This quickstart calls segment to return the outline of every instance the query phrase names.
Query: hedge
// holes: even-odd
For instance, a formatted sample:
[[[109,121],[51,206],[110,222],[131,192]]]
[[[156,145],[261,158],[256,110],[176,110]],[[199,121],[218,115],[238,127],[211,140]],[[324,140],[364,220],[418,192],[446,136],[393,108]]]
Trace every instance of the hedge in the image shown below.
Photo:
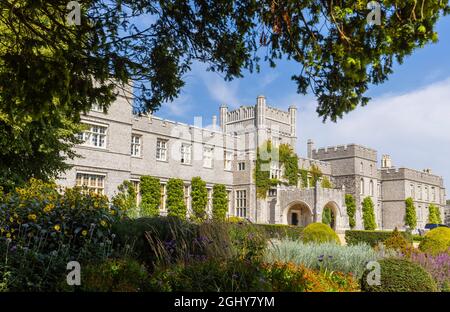
[[[366,243],[373,247],[377,245],[378,243],[383,242],[391,236],[392,231],[377,231],[355,230],[347,230],[345,233],[345,240],[348,245],[355,245],[359,243]],[[408,241],[412,241],[412,237],[410,233],[404,232],[400,232]]]
[[[280,224],[255,224],[256,228],[260,229],[264,232],[268,239],[278,239],[287,238],[295,240],[297,239],[301,239],[303,230],[304,228],[299,227]]]

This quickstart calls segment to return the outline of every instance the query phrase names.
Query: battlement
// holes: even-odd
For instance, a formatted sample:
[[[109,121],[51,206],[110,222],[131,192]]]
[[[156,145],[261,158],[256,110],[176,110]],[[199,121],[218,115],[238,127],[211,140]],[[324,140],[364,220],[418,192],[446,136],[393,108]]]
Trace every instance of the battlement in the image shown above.
[[[226,123],[228,124],[242,121],[250,119],[254,119],[256,114],[255,113],[255,106],[242,106],[237,109],[230,111],[227,112],[226,117]]]
[[[266,118],[272,119],[277,121],[280,122],[287,123],[285,124],[290,124],[290,116],[289,112],[283,111],[277,108],[271,107],[267,107],[266,110]]]
[[[439,176],[426,172],[418,170],[407,168],[398,168],[392,167],[390,168],[384,168],[380,169],[381,175],[382,180],[389,180],[402,179],[415,181],[425,183],[432,184],[440,187],[444,187],[443,182],[443,178]]]
[[[322,172],[323,174],[327,175],[331,175],[332,171],[332,164],[328,162],[312,159],[300,157],[299,156],[298,161],[299,168],[305,169],[309,169],[313,165],[317,166]]]
[[[357,157],[369,159],[376,162],[377,160],[377,151],[373,149],[361,145],[353,144],[349,144],[347,145],[340,145],[327,147],[323,148],[315,149],[312,152],[312,158],[322,160],[329,160],[338,158],[351,157]]]

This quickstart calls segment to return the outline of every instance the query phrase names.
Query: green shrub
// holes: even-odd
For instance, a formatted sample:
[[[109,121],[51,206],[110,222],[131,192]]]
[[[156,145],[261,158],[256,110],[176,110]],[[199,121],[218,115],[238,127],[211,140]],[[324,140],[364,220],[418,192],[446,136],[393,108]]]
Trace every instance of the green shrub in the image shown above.
[[[351,273],[355,278],[359,279],[362,275],[365,269],[366,263],[369,261],[377,260],[377,254],[368,244],[362,244],[346,246],[341,246],[334,243],[307,244],[297,241],[286,239],[270,244],[265,253],[265,261],[271,263],[279,261],[286,262],[291,262],[311,269],[318,270],[325,269],[329,271],[337,271],[345,273]]]
[[[206,182],[199,177],[193,177],[191,181],[191,194],[192,212],[190,218],[195,221],[200,222],[206,219],[207,215],[206,212],[206,208],[208,201],[208,192],[206,186]]]
[[[412,245],[411,241],[407,240],[404,235],[403,235],[399,232],[397,228],[394,229],[394,230],[388,238],[384,241],[384,245],[386,248],[395,250],[403,253],[404,254],[410,254],[412,246]]]
[[[337,242],[335,243],[340,244],[339,238],[332,228],[326,224],[320,223],[311,223],[303,230],[302,237],[303,242],[312,242],[316,243],[329,242]]]
[[[417,225],[416,209],[414,205],[413,199],[410,197],[405,200],[405,221],[405,225],[412,229],[414,229]]]
[[[321,182],[321,187],[324,188],[332,188],[334,187],[332,183],[328,177],[326,176],[324,176]]]
[[[428,223],[437,224],[441,224],[442,222],[439,207],[435,206],[434,204],[430,204],[428,209],[429,209]]]
[[[139,216],[139,213],[137,207],[137,197],[135,189],[133,185],[129,180],[125,180],[122,184],[118,186],[118,192],[112,199],[112,204],[122,210],[124,214],[131,218],[135,218]]]
[[[256,225],[241,223],[228,223],[229,228],[230,240],[232,244],[234,250],[234,254],[240,259],[253,260],[258,260],[262,258],[264,254],[264,251],[267,245],[267,238],[266,231]]]
[[[419,245],[419,249],[424,252],[431,253],[429,254],[435,255],[446,252],[450,254],[450,228],[444,227],[438,227],[433,229],[426,233]]]
[[[331,225],[333,216],[332,217],[332,212],[330,207],[326,207],[323,209],[322,218],[322,223],[329,225]]]
[[[296,226],[287,225],[281,224],[254,224],[255,227],[263,231],[268,239],[279,239],[288,238],[294,240],[300,240],[302,237],[302,233],[304,228]]]
[[[371,197],[365,197],[362,203],[363,221],[365,231],[366,230],[375,230],[376,228],[376,224],[374,210],[374,205],[372,200]]]
[[[380,285],[369,285],[367,281],[367,276],[370,271],[365,272],[361,281],[361,289],[365,291],[374,292],[424,292],[437,291],[437,286],[430,274],[419,265],[403,259],[383,259],[378,261],[380,265],[381,278]]]
[[[168,216],[172,216],[184,219],[186,218],[187,209],[186,205],[184,201],[184,185],[183,180],[179,179],[172,178],[167,181],[167,197],[166,201]]]
[[[347,230],[345,233],[345,240],[348,245],[356,245],[361,243],[365,243],[373,247],[374,247],[380,243],[382,243],[390,237],[393,231],[376,231],[354,230]],[[399,232],[404,236],[407,241],[411,242],[412,240],[411,234],[404,232]]]
[[[212,213],[213,218],[216,220],[224,221],[226,217],[226,214],[228,210],[228,202],[227,193],[225,185],[221,184],[217,184],[213,186]]]
[[[135,260],[131,259],[110,259],[101,263],[93,263],[82,267],[81,282],[80,290],[91,292],[137,292],[147,290],[150,279],[145,267]]]
[[[161,189],[160,180],[156,178],[148,176],[141,176],[140,181],[141,205],[140,203],[141,216],[150,217],[159,215],[159,210],[161,198]]]
[[[356,211],[356,203],[354,197],[350,194],[346,194],[345,197],[345,202],[346,206],[347,214],[349,218],[349,226],[352,230],[356,225],[355,215]]]

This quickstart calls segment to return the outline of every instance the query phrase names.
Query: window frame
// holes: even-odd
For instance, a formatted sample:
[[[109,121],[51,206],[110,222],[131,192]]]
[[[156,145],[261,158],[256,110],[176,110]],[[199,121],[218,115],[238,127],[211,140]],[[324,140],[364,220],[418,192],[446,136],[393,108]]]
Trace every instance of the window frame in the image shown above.
[[[143,136],[139,134],[135,134],[133,133],[131,137],[131,156],[134,157],[142,157],[142,141]],[[139,143],[134,142],[134,138],[138,138],[139,139]],[[137,147],[138,153],[139,154],[135,154],[136,150]]]
[[[168,139],[161,138],[157,138],[156,143],[156,148],[155,152],[156,160],[158,161],[167,162],[168,140]],[[164,147],[160,146],[159,147],[159,143],[164,143]],[[160,157],[164,154],[164,158]],[[163,152],[165,153],[162,153]]]
[[[77,138],[83,141],[80,145],[81,146],[100,149],[107,149],[108,139],[108,134],[109,126],[104,124],[95,123],[87,121],[82,121],[80,122],[84,125],[89,126],[89,129],[85,130],[82,132],[77,134]],[[103,145],[98,145],[92,144],[94,136],[98,136],[97,138],[97,142],[101,142],[101,138],[103,138]],[[93,128],[96,127],[99,129],[104,129],[104,133],[94,131]]]
[[[89,193],[93,190],[94,193],[102,195],[105,195],[106,187],[106,174],[102,173],[95,172],[77,171],[76,170],[75,179],[75,186],[83,188],[86,187]],[[92,176],[96,178],[95,186],[91,184],[91,180]],[[85,176],[88,176],[88,180],[87,184],[83,184]],[[102,182],[102,186],[99,186],[99,183],[98,178],[101,178]],[[78,179],[80,174],[82,179]],[[78,183],[78,181],[81,181],[81,184]],[[98,190],[102,190],[99,193]]]

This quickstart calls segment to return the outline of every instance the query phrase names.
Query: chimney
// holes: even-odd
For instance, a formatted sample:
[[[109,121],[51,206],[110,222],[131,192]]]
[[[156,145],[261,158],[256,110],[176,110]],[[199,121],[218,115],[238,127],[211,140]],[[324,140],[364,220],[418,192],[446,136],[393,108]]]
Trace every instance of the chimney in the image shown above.
[[[392,167],[392,163],[390,155],[382,155],[381,166],[381,168],[390,168]]]
[[[314,142],[310,139],[308,139],[307,144],[307,158],[312,159],[312,157],[314,146]]]
[[[216,130],[217,124],[217,117],[215,114],[212,118],[212,129],[215,130]]]

